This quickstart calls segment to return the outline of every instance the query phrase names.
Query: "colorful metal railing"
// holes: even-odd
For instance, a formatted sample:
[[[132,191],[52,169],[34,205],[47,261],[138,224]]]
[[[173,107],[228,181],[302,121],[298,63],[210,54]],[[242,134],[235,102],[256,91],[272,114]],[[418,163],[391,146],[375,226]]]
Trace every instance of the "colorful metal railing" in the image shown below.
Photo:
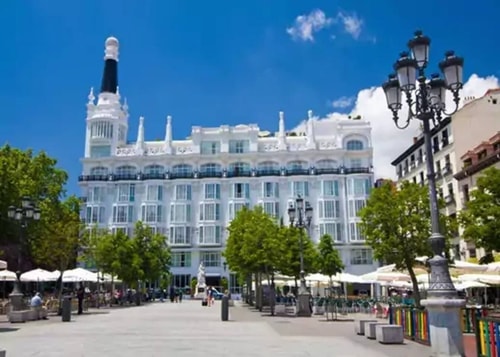
[[[389,323],[403,326],[403,331],[405,338],[424,344],[430,344],[429,321],[427,310],[419,309],[412,307],[391,307],[389,314]],[[488,314],[488,310],[483,308],[464,308],[462,311],[462,318],[461,323],[463,333],[474,333],[477,329],[476,327],[479,320],[485,318]]]
[[[408,307],[391,307],[390,312],[390,323],[399,325],[403,327],[403,331],[405,338],[423,344],[429,345],[430,343],[428,315],[426,310]]]
[[[477,357],[500,357],[500,318],[478,317],[480,318],[475,319],[477,323],[476,335],[477,353]]]

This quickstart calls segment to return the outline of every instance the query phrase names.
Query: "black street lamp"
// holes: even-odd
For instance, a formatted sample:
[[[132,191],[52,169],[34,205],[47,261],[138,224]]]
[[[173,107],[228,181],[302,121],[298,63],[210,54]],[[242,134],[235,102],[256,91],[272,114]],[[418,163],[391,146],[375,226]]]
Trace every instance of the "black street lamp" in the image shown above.
[[[427,79],[425,71],[428,65],[429,56],[430,38],[417,31],[414,38],[407,43],[411,53],[403,52],[394,65],[396,73],[389,76],[388,81],[383,84],[388,106],[393,115],[393,120],[398,128],[405,129],[414,118],[422,122],[425,147],[427,175],[429,187],[429,192],[431,217],[431,234],[429,240],[434,256],[428,260],[430,267],[430,285],[428,290],[427,299],[422,301],[422,305],[428,307],[432,348],[435,356],[463,356],[463,351],[462,333],[460,329],[459,310],[466,302],[458,298],[457,292],[451,279],[447,259],[443,256],[446,248],[445,239],[440,229],[439,212],[431,135],[431,121],[434,126],[439,126],[443,117],[453,115],[458,109],[460,99],[459,92],[463,86],[463,58],[456,56],[453,51],[445,52],[445,58],[438,65],[445,79],[438,74],[433,74]],[[407,117],[401,126],[398,113],[402,107],[401,94],[404,92],[409,109]],[[447,113],[445,102],[447,91],[451,91],[453,102],[453,109]]]
[[[17,279],[14,283],[14,287],[9,296],[12,308],[15,312],[23,308],[23,295],[20,288],[20,278],[22,266],[22,249],[24,245],[24,241],[25,231],[28,225],[28,222],[32,220],[37,221],[40,219],[40,210],[35,205],[31,198],[27,197],[23,197],[21,203],[21,207],[10,206],[8,209],[8,218],[17,222],[20,224],[20,231],[19,248],[17,258],[17,269],[16,273]]]
[[[291,227],[297,227],[300,231],[300,283],[298,295],[297,316],[310,317],[312,313],[310,306],[310,295],[307,290],[305,278],[304,263],[304,252],[303,239],[304,229],[308,230],[310,227],[313,213],[313,209],[309,203],[299,196],[295,201],[295,205],[288,208],[288,213]]]

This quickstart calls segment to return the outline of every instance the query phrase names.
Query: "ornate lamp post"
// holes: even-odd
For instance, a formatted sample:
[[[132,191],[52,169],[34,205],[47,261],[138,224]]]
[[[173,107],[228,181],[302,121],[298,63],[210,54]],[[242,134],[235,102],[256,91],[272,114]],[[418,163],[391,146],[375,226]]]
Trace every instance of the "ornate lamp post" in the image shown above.
[[[309,229],[312,219],[313,209],[309,203],[299,196],[295,201],[295,206],[289,207],[288,212],[291,227],[296,226],[300,231],[300,283],[298,295],[297,316],[306,317],[310,317],[312,313],[310,306],[310,296],[306,286],[304,266],[304,252],[303,239],[304,229]]]
[[[12,308],[15,311],[22,310],[23,306],[23,295],[20,288],[20,279],[22,264],[22,249],[24,245],[24,234],[28,224],[28,222],[32,220],[37,221],[40,219],[40,211],[29,197],[23,197],[21,203],[21,207],[10,206],[8,209],[8,218],[20,223],[20,230],[19,249],[17,259],[17,272],[16,270],[17,279],[14,283],[14,287],[9,296]]]
[[[464,356],[463,338],[460,326],[460,308],[465,305],[465,301],[458,298],[457,292],[450,277],[448,262],[444,256],[445,246],[445,239],[440,229],[438,201],[436,191],[436,183],[431,136],[431,123],[435,126],[439,125],[443,116],[449,116],[457,112],[460,99],[459,92],[463,85],[463,58],[456,56],[453,51],[446,52],[444,60],[439,63],[439,67],[444,76],[443,80],[439,74],[432,74],[428,79],[425,73],[428,63],[429,57],[430,38],[417,31],[414,38],[407,43],[411,53],[403,52],[394,65],[396,73],[389,76],[388,81],[383,84],[388,106],[393,115],[393,120],[398,128],[405,129],[414,118],[422,122],[425,147],[427,174],[429,189],[431,220],[431,235],[429,239],[434,256],[428,260],[430,267],[430,283],[427,299],[422,301],[422,305],[426,306],[429,312],[430,332],[433,355],[438,356]],[[406,102],[409,108],[408,115],[400,124],[399,111],[402,107],[401,96],[405,94]],[[454,105],[448,113],[445,103],[447,91],[451,92]]]

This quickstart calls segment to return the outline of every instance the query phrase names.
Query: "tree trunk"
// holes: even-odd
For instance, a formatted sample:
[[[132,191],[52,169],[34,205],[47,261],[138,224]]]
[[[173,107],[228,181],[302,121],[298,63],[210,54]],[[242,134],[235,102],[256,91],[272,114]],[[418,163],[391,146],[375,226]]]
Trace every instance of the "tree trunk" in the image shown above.
[[[420,302],[421,299],[420,294],[418,282],[414,271],[411,263],[406,262],[408,272],[410,276],[412,282],[413,288],[413,294],[415,302],[416,307],[421,307]]]

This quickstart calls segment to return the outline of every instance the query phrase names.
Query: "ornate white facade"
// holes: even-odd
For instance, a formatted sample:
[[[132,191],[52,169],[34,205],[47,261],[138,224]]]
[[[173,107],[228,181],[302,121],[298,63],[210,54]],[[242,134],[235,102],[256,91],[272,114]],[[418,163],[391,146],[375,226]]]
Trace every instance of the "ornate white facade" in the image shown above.
[[[133,144],[126,144],[128,133],[128,108],[117,93],[100,93],[96,102],[92,91],[87,106],[85,155],[82,160],[83,171],[79,181],[86,198],[86,223],[123,231],[131,234],[136,221],[141,220],[166,236],[173,251],[172,271],[177,285],[189,284],[190,277],[195,277],[201,260],[205,264],[207,278],[225,275],[222,253],[227,235],[226,228],[238,210],[244,206],[263,205],[266,212],[288,224],[287,210],[289,205],[299,195],[312,204],[314,212],[310,234],[316,242],[322,234],[327,233],[334,237],[346,266],[346,272],[360,274],[374,270],[376,264],[359,231],[357,211],[363,207],[373,183],[371,132],[370,123],[364,120],[338,119],[319,121],[310,110],[300,132],[286,133],[284,114],[280,111],[278,119],[278,130],[275,134],[261,131],[257,125],[222,126],[213,128],[193,127],[190,137],[184,140],[172,140],[172,117],[167,116],[164,141],[145,141],[145,119],[140,117],[137,139]]]

